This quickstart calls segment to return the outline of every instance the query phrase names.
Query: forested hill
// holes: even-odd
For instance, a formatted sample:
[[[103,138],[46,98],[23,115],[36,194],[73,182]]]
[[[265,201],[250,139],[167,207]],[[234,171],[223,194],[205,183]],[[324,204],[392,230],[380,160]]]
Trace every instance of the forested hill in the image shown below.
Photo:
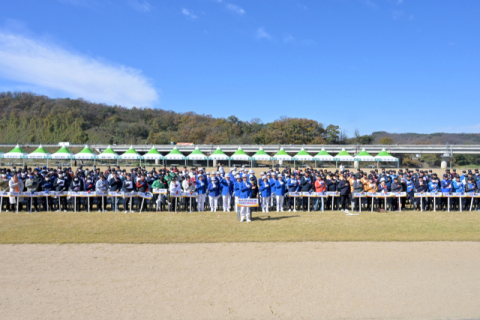
[[[386,140],[385,138],[391,138],[395,144],[480,144],[480,134],[472,133],[474,134],[460,133],[461,134],[443,133],[422,134],[414,133],[388,133],[383,131],[381,132],[372,132],[373,139],[373,143],[380,143]]]
[[[61,141],[67,141],[72,143],[135,144],[151,143],[158,144],[167,144],[171,142],[189,142],[199,144],[303,144],[346,143],[347,139],[338,126],[332,125],[325,126],[315,120],[283,117],[271,123],[263,123],[258,119],[243,122],[233,115],[227,118],[215,118],[210,115],[202,115],[191,112],[187,113],[178,113],[157,109],[131,109],[92,103],[79,99],[54,99],[29,93],[3,92],[0,96],[0,139],[2,143],[57,143]],[[367,136],[365,141],[371,141],[371,137]]]

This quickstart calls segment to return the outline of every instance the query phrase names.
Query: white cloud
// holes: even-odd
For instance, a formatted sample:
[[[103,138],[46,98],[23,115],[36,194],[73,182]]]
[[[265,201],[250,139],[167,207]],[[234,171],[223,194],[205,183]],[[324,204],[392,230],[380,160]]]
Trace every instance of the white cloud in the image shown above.
[[[256,36],[259,39],[266,39],[271,40],[272,38],[270,34],[266,32],[266,30],[262,27],[261,27],[257,29]]]
[[[239,6],[229,3],[227,5],[226,3],[226,8],[230,11],[235,13],[241,15],[245,14],[245,10]]]
[[[196,19],[197,17],[193,12],[185,8],[182,8],[182,14],[183,14],[188,17],[192,19]]]
[[[129,4],[136,10],[142,12],[147,12],[154,8],[153,7],[148,1],[129,0]]]
[[[60,47],[15,34],[0,31],[0,77],[19,83],[18,87],[30,86],[44,89],[44,91],[53,91],[65,93],[73,98],[82,98],[95,102],[121,105],[127,107],[152,107],[159,101],[159,95],[148,79],[143,76],[140,70],[118,65],[114,65],[83,55],[70,52]]]

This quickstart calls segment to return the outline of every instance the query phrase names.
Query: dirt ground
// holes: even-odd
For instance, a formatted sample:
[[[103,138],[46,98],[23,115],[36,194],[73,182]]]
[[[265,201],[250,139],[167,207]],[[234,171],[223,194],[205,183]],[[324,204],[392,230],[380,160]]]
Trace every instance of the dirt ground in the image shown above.
[[[298,242],[294,243],[243,243],[139,245],[85,244],[77,245],[0,245],[0,309],[2,319],[50,319],[54,318],[149,319],[314,319],[323,318],[370,319],[374,318],[391,319],[480,318],[480,242],[322,242]]]

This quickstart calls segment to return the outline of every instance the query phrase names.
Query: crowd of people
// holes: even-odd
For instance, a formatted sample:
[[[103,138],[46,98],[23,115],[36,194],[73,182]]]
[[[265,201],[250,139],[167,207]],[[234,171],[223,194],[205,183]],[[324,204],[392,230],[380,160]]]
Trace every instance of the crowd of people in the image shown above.
[[[399,209],[457,211],[474,209],[480,211],[480,197],[472,201],[464,197],[443,198],[436,199],[431,196],[422,197],[418,194],[472,193],[480,192],[480,175],[478,170],[459,173],[447,169],[441,178],[431,171],[403,169],[393,170],[349,171],[342,168],[333,172],[326,169],[273,167],[263,172],[257,177],[252,169],[233,167],[226,171],[220,163],[216,171],[207,173],[203,168],[191,167],[180,170],[176,167],[153,168],[149,171],[141,167],[128,170],[110,166],[103,172],[98,168],[88,169],[81,166],[75,172],[70,168],[8,168],[1,168],[0,191],[7,192],[71,192],[153,192],[151,199],[97,196],[90,200],[69,196],[29,198],[2,196],[1,210],[30,211],[48,210],[65,211],[92,211],[95,205],[98,211],[117,210],[122,206],[126,213],[134,210],[157,211],[206,211],[239,211],[242,221],[251,221],[252,211],[297,211],[340,210],[345,212],[363,210],[391,211]],[[240,199],[258,199],[258,209],[238,205]],[[312,193],[316,195],[333,195],[320,197],[304,196]],[[387,193],[395,196],[381,197]]]

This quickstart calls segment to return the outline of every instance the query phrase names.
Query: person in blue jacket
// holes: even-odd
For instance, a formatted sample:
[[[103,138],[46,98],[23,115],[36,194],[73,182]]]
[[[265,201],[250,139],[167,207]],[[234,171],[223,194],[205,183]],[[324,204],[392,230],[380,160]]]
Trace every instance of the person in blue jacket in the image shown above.
[[[239,198],[242,199],[247,199],[249,198],[252,191],[252,186],[247,179],[248,179],[248,175],[244,175],[242,176],[243,182],[239,183],[240,187],[240,193]],[[241,212],[240,210],[241,218],[240,222],[242,222],[246,220],[247,222],[251,222],[250,217],[250,212],[248,207],[241,207]]]
[[[222,187],[222,192],[223,208],[223,212],[230,211],[231,202],[231,198],[233,194],[234,188],[234,183],[230,180],[230,175],[226,175],[225,178],[220,181],[220,183]]]
[[[270,183],[268,180],[267,176],[263,176],[262,182],[259,187],[259,190],[262,198],[261,199],[262,212],[269,212],[269,203],[271,195],[271,188]]]
[[[216,176],[214,171],[211,175],[210,180],[208,184],[209,197],[211,212],[216,212],[218,202],[218,198],[220,194],[220,182]]]
[[[238,204],[238,200],[240,197],[240,185],[242,181],[240,174],[236,174],[235,176],[234,189],[234,194],[235,204],[234,202],[235,208],[235,210],[238,214],[240,211],[240,209],[237,204]]]
[[[448,174],[444,174],[441,183],[440,189],[442,193],[446,193],[450,194],[452,191],[452,183],[450,179],[450,175]],[[446,208],[449,209],[448,206],[448,199],[447,197],[443,197],[442,200],[442,211],[445,211]]]
[[[280,212],[284,212],[283,205],[284,201],[284,197],[286,193],[286,182],[280,174],[279,173],[275,186],[275,192],[277,204],[277,212],[282,211]]]
[[[406,188],[407,196],[411,205],[415,204],[414,203],[414,200],[415,186],[411,176],[407,174],[406,179]]]
[[[440,192],[440,185],[438,180],[437,179],[436,174],[434,174],[433,173],[432,178],[428,184],[428,189],[430,193],[436,193]],[[429,211],[433,207],[436,201],[433,197],[429,197],[428,199],[427,208]]]
[[[456,175],[455,180],[454,179],[452,184],[453,188],[453,192],[458,193],[463,193],[464,191],[465,186],[464,185],[460,180],[460,176],[458,175]],[[465,199],[461,198],[452,198],[453,206],[454,209],[460,210],[460,206],[464,207],[463,206]]]
[[[203,213],[204,209],[205,200],[206,196],[207,186],[205,178],[205,177],[201,174],[197,176],[196,184],[196,188],[198,195],[198,211]]]
[[[267,175],[271,188],[271,195],[270,206],[273,210],[274,206],[276,183],[276,174],[274,173],[270,174],[269,172]]]
[[[298,191],[300,187],[299,181],[296,177],[295,173],[293,171],[290,175],[290,177],[287,181],[287,189],[289,193],[294,192],[298,192]],[[295,203],[294,198],[289,196],[287,206],[290,213],[292,207]],[[295,213],[296,212],[296,208],[294,207],[293,209]]]
[[[428,192],[428,187],[426,183],[425,184],[423,179],[419,179],[415,187],[417,193],[423,193]],[[421,204],[423,210],[425,210],[426,206],[426,202],[424,198],[418,197],[419,198],[415,198],[416,210],[419,211],[421,210],[419,208]]]

